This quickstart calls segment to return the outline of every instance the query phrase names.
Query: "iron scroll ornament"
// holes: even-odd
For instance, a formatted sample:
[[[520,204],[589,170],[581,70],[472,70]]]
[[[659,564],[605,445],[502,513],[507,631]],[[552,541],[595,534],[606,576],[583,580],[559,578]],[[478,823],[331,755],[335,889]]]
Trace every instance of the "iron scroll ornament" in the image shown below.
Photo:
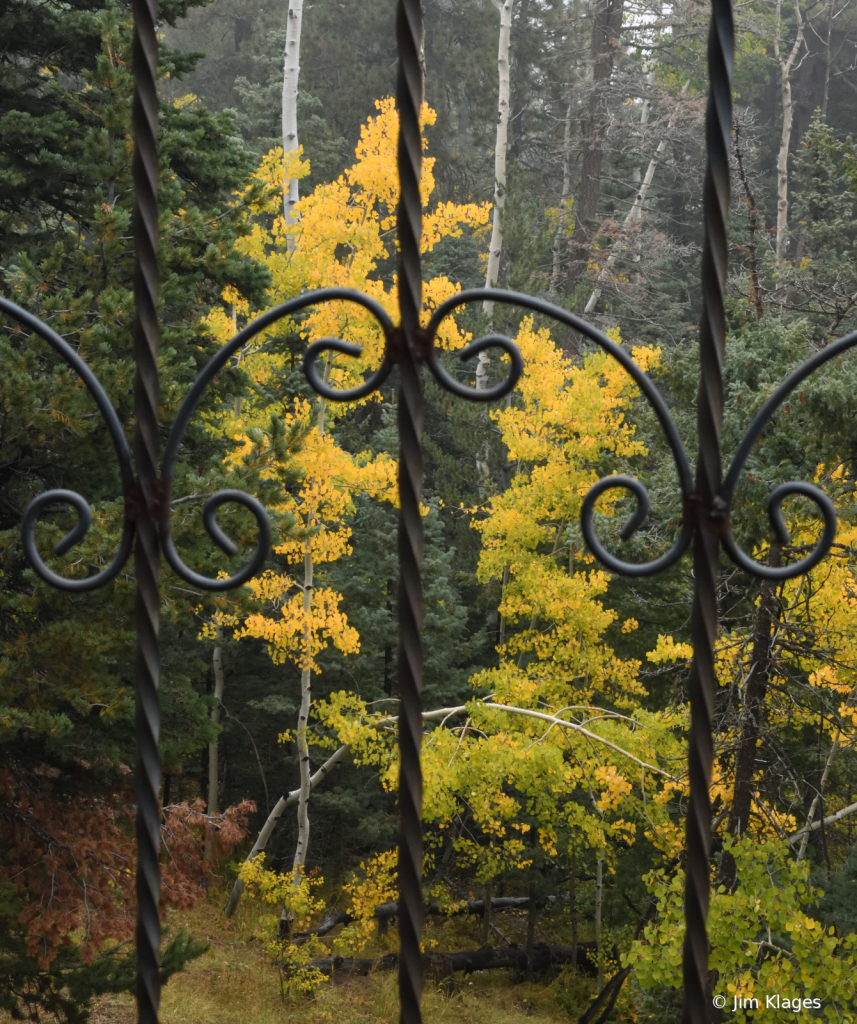
[[[507,379],[490,389],[478,390],[461,384],[444,369],[434,342],[441,323],[459,307],[484,300],[519,307],[550,318],[581,333],[619,363],[639,387],[660,422],[676,468],[684,512],[678,536],[669,551],[648,562],[638,564],[619,560],[604,547],[595,530],[594,513],[598,498],[610,489],[624,489],[636,496],[636,508],[618,534],[623,541],[629,540],[646,520],[651,504],[646,486],[636,478],[619,474],[603,477],[590,487],[581,504],[581,532],[594,556],[611,571],[630,577],[655,576],[679,561],[692,541],[699,502],[693,490],[693,476],[683,443],[664,399],[649,376],[620,345],[582,318],[547,301],[512,291],[480,288],[462,291],[441,304],[428,321],[420,354],[442,388],[472,401],[490,402],[511,393],[524,370],[519,350],[510,337],[494,334],[476,340],[456,355],[466,361],[488,347],[497,347],[509,355],[513,365]],[[722,542],[728,557],[739,567],[760,578],[785,581],[809,571],[821,561],[833,545],[836,529],[836,510],[830,498],[817,486],[799,480],[778,485],[768,498],[768,513],[771,531],[781,545],[790,541],[781,508],[786,497],[800,494],[815,503],[823,523],[822,533],[807,556],[789,565],[773,567],[758,562],[743,551],[732,534],[728,515],[742,471],[753,447],[776,412],[792,391],[819,367],[857,345],[857,332],[853,332],[815,354],[787,377],[758,410],[739,445],[719,493],[723,515]],[[371,309],[383,327],[388,344],[382,364],[359,386],[339,390],[322,381],[315,364],[320,355],[332,351],[359,358],[362,347],[333,337],[312,342],[304,355],[304,375],[317,394],[329,400],[343,402],[365,397],[382,386],[398,358],[396,332],[382,308],[366,295],[343,289],[314,292],[312,305],[333,298],[347,298]]]
[[[512,362],[506,379],[492,389],[478,391],[455,380],[442,365],[434,341],[443,321],[462,305],[486,300],[523,308],[573,328],[615,359],[636,383],[657,416],[674,459],[685,510],[679,535],[668,552],[644,564],[624,562],[607,552],[594,531],[594,512],[598,497],[607,490],[620,487],[636,495],[637,507],[619,535],[627,541],[645,520],[649,507],[648,492],[639,480],[626,476],[606,476],[592,486],[583,500],[580,527],[591,550],[608,569],[624,576],[655,575],[677,562],[686,551],[697,528],[698,502],[694,493],[690,466],[681,440],[668,409],[652,380],[621,347],[585,320],[546,301],[517,293],[494,289],[473,289],[457,294],[438,307],[419,336],[419,361],[426,362],[439,384],[456,395],[478,401],[492,401],[512,391],[524,370],[520,351],[510,338],[493,334],[477,340],[457,354],[464,361],[486,348],[499,348]],[[181,405],[165,445],[161,476],[164,486],[158,526],[165,557],[178,576],[202,590],[223,591],[247,581],[260,570],[270,550],[271,528],[266,511],[256,497],[234,489],[211,494],[203,508],[203,522],[214,542],[230,556],[236,549],[214,520],[217,508],[228,501],[240,504],[254,513],[259,529],[256,549],[248,563],[230,579],[205,578],[187,567],[176,553],[169,531],[169,498],[179,447],[188,422],[205,388],[238,349],[268,326],[303,309],[334,300],[360,304],[375,317],[387,341],[381,365],[357,388],[338,390],[324,383],[316,369],[317,358],[328,351],[358,357],[361,348],[337,338],[318,339],[309,346],[304,358],[304,370],[313,389],[330,400],[343,401],[364,397],[382,385],[402,355],[403,336],[377,301],[351,289],[333,288],[307,293],[274,308],[249,324],[209,360]],[[118,416],[96,377],[75,351],[46,324],[8,300],[0,298],[0,309],[44,339],[82,379],[103,416],[116,452],[126,498],[125,520],[119,549],[109,565],[96,575],[77,580],[63,579],[46,566],[35,545],[35,526],[42,512],[51,504],[64,503],[78,510],[78,522],[53,549],[62,555],[87,535],[92,512],[83,496],[68,490],[49,490],[32,501],[23,515],[22,532],[24,552],[39,577],[60,590],[87,591],[106,585],[121,571],[133,546],[136,485],[131,456]],[[781,543],[789,541],[780,507],[788,495],[804,495],[815,503],[823,521],[822,534],[809,554],[798,562],[778,568],[762,565],[742,552],[729,529],[728,513],[740,474],[768,422],[793,390],[816,369],[857,345],[855,331],[812,356],[774,391],[753,419],[738,448],[719,491],[724,512],[722,545],[734,563],[757,577],[782,580],[802,574],[820,562],[834,541],[837,516],[832,502],[817,486],[803,482],[784,483],[773,490],[767,505],[772,531]]]
[[[513,391],[524,369],[520,351],[510,338],[494,334],[475,340],[457,355],[464,362],[487,348],[498,348],[508,355],[512,364],[507,378],[491,389],[479,390],[460,384],[443,366],[434,342],[442,322],[461,306],[486,300],[530,310],[574,329],[615,359],[635,381],[657,416],[674,459],[685,511],[679,536],[669,551],[650,562],[635,564],[617,559],[598,539],[593,522],[596,500],[609,489],[623,488],[634,494],[638,506],[620,532],[621,540],[629,540],[646,519],[650,504],[647,489],[638,479],[622,475],[606,476],[590,487],[581,507],[581,529],[589,549],[608,569],[624,576],[651,576],[667,569],[685,553],[692,537],[693,482],[690,466],[675,424],[657,387],[626,351],[585,320],[549,302],[519,293],[493,289],[470,289],[453,296],[435,310],[423,335],[420,355],[441,387],[460,397],[481,402],[495,401]],[[210,359],[181,405],[165,445],[162,472],[166,493],[160,524],[165,559],[182,579],[204,590],[225,591],[240,585],[259,573],[271,546],[271,526],[265,509],[255,497],[238,490],[221,490],[210,496],[203,506],[203,522],[211,538],[227,555],[235,555],[236,547],[215,522],[216,509],[228,502],[240,503],[254,514],[259,530],[256,548],[248,563],[231,578],[216,579],[202,576],[185,565],[172,542],[168,510],[177,455],[185,429],[204,389],[235,353],[268,326],[307,308],[336,300],[362,305],[377,321],[387,341],[382,363],[361,386],[341,390],[324,383],[316,369],[317,356],[332,351],[355,357],[361,355],[361,347],[336,338],[316,339],[306,351],[303,370],[316,393],[332,401],[357,400],[380,388],[400,358],[401,336],[379,302],[353,289],[329,288],[310,292],[271,309],[242,329]],[[54,554],[63,555],[87,534],[93,516],[87,501],[77,492],[60,489],[46,492],[29,503],[22,519],[22,539],[26,556],[39,576],[56,588],[80,592],[100,588],[116,577],[129,557],[133,541],[133,516],[126,512],[120,547],[108,566],[95,575],[81,579],[65,579],[48,568],[35,546],[35,525],[45,508],[64,502],[78,512],[77,524],[54,546]],[[782,545],[789,541],[780,506],[788,495],[803,495],[815,503],[823,521],[823,532],[811,551],[799,561],[779,568],[761,564],[742,551],[727,524],[722,537],[724,549],[734,563],[755,576],[776,580],[790,579],[810,570],[822,560],[834,541],[837,516],[832,501],[815,485],[798,481],[780,484],[769,497],[768,511],[772,532]],[[0,297],[0,310],[41,336],[84,382],[104,418],[117,456],[126,502],[133,491],[134,477],[131,455],[118,417],[100,382],[72,347],[46,324],[16,304]],[[770,420],[792,391],[818,368],[857,345],[856,331],[818,352],[792,373],[767,399],[747,429],[722,484],[721,497],[728,512],[748,456]]]

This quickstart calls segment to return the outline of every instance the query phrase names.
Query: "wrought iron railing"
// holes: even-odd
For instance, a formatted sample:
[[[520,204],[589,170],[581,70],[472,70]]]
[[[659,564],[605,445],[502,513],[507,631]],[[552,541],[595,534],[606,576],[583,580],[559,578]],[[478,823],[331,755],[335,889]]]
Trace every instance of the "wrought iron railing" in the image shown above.
[[[208,362],[180,408],[161,458],[158,430],[158,139],[156,1],[134,0],[133,73],[135,304],[135,429],[133,459],[114,408],[95,376],[72,348],[42,321],[1,297],[0,310],[46,340],[85,383],[105,419],[117,456],[124,489],[125,520],[118,553],[96,576],[65,580],[47,567],[35,546],[35,524],[45,507],[62,502],[77,510],[77,524],[53,549],[61,555],[86,536],[92,517],[88,502],[76,492],[55,489],[38,496],[26,509],[21,526],[25,553],[40,578],[68,592],[92,590],[113,581],[133,551],[136,588],[137,897],[137,1005],[140,1024],[157,1024],[160,997],[159,846],[159,574],[162,554],[176,574],[198,588],[221,592],[239,586],[261,570],[272,543],[267,511],[254,496],[235,490],[218,491],[205,502],[202,519],[211,538],[230,556],[237,551],[215,522],[216,509],[228,501],[250,509],[259,527],[256,550],[244,569],[228,579],[205,578],[183,565],[170,535],[170,494],[176,458],[184,430],[204,389],[233,353],[268,325],[307,307],[339,299],[361,305],[377,319],[386,342],[382,364],[361,386],[339,392],[320,379],[314,362],[323,351],[359,356],[360,348],[337,338],[311,343],[304,359],[305,374],[317,394],[342,402],[370,394],[398,365],[399,493],[399,751],[400,1020],[405,1024],[419,1024],[422,987],[421,687],[422,655],[421,520],[423,399],[421,368],[425,363],[443,388],[471,401],[493,401],[512,391],[524,368],[513,340],[493,333],[474,342],[458,355],[465,360],[492,346],[505,352],[512,362],[507,379],[492,389],[478,391],[460,384],[442,366],[434,342],[442,321],[462,305],[487,299],[527,309],[571,327],[613,357],[633,378],[659,419],[675,461],[683,503],[683,521],[677,540],[666,554],[642,565],[621,561],[607,551],[594,532],[593,513],[599,495],[618,487],[634,493],[638,506],[619,535],[626,541],[644,521],[650,504],[645,486],[633,477],[614,475],[599,480],[583,499],[582,533],[593,554],[611,571],[630,576],[656,575],[677,561],[693,542],[694,591],[692,617],[691,721],[689,755],[690,798],[687,819],[683,1019],[686,1024],[703,1024],[719,1015],[712,1007],[706,926],[710,885],[712,733],[717,623],[717,581],[721,548],[744,571],[766,579],[784,580],[810,570],[830,549],[836,530],[835,506],[819,488],[803,482],[781,484],[770,495],[768,510],[773,533],[781,544],[789,540],[780,507],[788,495],[803,495],[815,503],[823,520],[822,534],[809,554],[794,564],[776,567],[759,564],[740,549],[730,530],[731,501],[748,455],[776,410],[800,382],[826,362],[857,344],[856,332],[823,349],[787,378],[758,411],[723,478],[720,439],[723,416],[723,365],[726,336],[724,298],[727,270],[727,219],[730,201],[731,85],[733,22],[730,0],[713,0],[708,52],[710,86],[706,118],[707,163],[703,199],[704,232],[698,412],[698,456],[695,479],[676,426],[657,388],[625,351],[586,321],[544,300],[502,290],[475,289],[458,294],[437,308],[425,329],[419,325],[422,305],[420,172],[422,150],[419,117],[423,96],[421,0],[397,0],[400,201],[397,209],[399,325],[372,298],[348,289],[326,289],[304,294],[266,313],[242,330]]]

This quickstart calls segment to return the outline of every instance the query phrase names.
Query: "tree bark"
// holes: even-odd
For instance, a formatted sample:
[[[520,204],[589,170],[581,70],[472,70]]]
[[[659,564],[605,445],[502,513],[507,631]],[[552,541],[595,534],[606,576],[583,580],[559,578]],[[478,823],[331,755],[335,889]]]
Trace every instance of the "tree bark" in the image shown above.
[[[804,28],[805,51],[795,72],[795,89],[793,134],[796,147],[800,147],[801,141],[817,110],[825,117],[830,73],[830,47],[833,11],[833,4],[831,0],[826,5],[807,9]]]
[[[804,858],[811,833],[814,829],[816,812],[823,798],[824,790],[831,766],[840,744],[841,731],[837,731],[837,733],[828,756],[822,776],[819,783],[818,790],[812,802],[807,818],[807,824],[804,830],[800,848],[796,858],[798,863]],[[817,828],[823,828],[824,821],[818,823]]]
[[[794,44],[786,61],[780,60],[780,41],[782,21],[781,12],[781,0],[777,2],[777,30],[774,43],[774,54],[780,65],[781,91],[783,114],[783,124],[777,162],[777,210],[776,257],[778,269],[782,269],[785,263],[788,241],[788,161],[793,119],[793,107],[790,76],[796,59],[803,41],[804,26],[799,4],[799,0],[794,0],[794,7],[797,24],[797,32]]]
[[[299,87],[300,55],[300,47],[303,5],[303,0],[289,0],[285,49],[282,100],[282,136],[284,153],[289,154],[298,149],[297,103]],[[287,225],[293,224],[296,218],[294,207],[299,197],[298,179],[289,179],[284,185],[284,216]],[[288,244],[291,251],[294,247],[294,238],[290,234]]]
[[[564,128],[562,156],[562,188],[559,207],[557,226],[554,236],[552,248],[552,270],[549,288],[549,298],[554,299],[558,289],[561,270],[562,241],[565,235],[570,193],[571,126],[574,98],[574,92],[570,86],[568,104]]]
[[[599,851],[596,867],[595,905],[594,909],[595,913],[594,927],[595,931],[595,942],[598,960],[597,969],[597,991],[601,993],[604,983],[604,979],[602,955],[602,919],[603,897],[603,856]]]
[[[215,645],[212,656],[212,666],[215,684],[214,691],[215,704],[211,711],[211,722],[215,727],[219,728],[222,701],[224,689],[224,678],[221,647],[222,631],[219,625],[215,627]],[[207,813],[211,815],[219,814],[218,799],[218,770],[219,738],[216,732],[209,745],[208,784]],[[213,853],[211,841],[206,839],[204,855],[206,860],[211,861]]]
[[[603,284],[607,279],[621,251],[626,247],[635,225],[639,225],[642,219],[642,208],[651,185],[655,171],[669,141],[665,138],[660,141],[651,160],[631,208],[626,216],[619,234],[612,246],[610,254],[599,272],[592,292],[584,310],[584,315],[591,313],[601,296]],[[648,107],[645,102],[641,118],[641,125],[645,125],[648,119]],[[673,128],[677,119],[677,110],[668,122],[668,131]],[[682,88],[682,95],[686,94],[689,84],[689,79]]]
[[[751,288],[750,298],[753,303],[756,319],[762,319],[764,315],[764,309],[758,272],[756,234],[758,226],[758,211],[745,169],[740,142],[739,128],[736,123],[734,135],[734,145],[740,180],[745,193],[748,209],[749,258],[750,266]]]
[[[778,602],[776,581],[765,580],[762,585],[753,634],[750,666],[744,689],[738,739],[735,754],[733,799],[727,826],[728,833],[737,839],[747,831],[751,811],[756,769],[757,747],[761,732],[762,710],[769,683],[774,657],[772,636]],[[731,891],[737,885],[736,864],[731,854],[724,851],[720,869],[720,882]],[[772,541],[768,559],[768,565],[775,567],[780,564],[782,548],[778,543]]]
[[[250,862],[264,851],[276,824],[286,809],[297,804],[301,790],[297,789],[280,798],[270,813],[251,850],[245,859],[245,863]],[[328,759],[310,778],[310,790],[314,789],[327,775],[334,766],[347,755],[350,749],[350,744],[343,744]],[[227,918],[233,916],[245,887],[243,880],[239,877],[235,882],[224,912]]]
[[[576,854],[572,854],[570,870],[570,906],[571,936],[572,940],[571,947],[571,965],[572,969],[576,968],[577,960],[578,933],[577,876]]]
[[[490,883],[486,888],[486,893],[482,917],[483,918],[482,943],[483,946],[488,946],[490,941],[491,929],[492,903],[491,888]]]
[[[625,981],[631,972],[631,967],[625,967],[611,977],[609,981],[600,990],[595,1000],[579,1019],[577,1024],[605,1024],[611,1014]]]
[[[537,912],[535,894],[535,885],[531,883],[529,891],[529,899],[527,925],[527,936],[526,940],[527,962],[525,977],[526,982],[531,982],[533,977],[533,957],[535,926]]]
[[[607,87],[613,72],[615,53],[619,43],[625,0],[595,0],[591,42],[592,75],[588,103],[587,128],[584,141],[584,154],[579,193],[575,207],[575,225],[570,244],[570,263],[568,275],[568,291],[572,293],[582,279],[586,269],[595,225],[601,182],[604,140],[608,122]]]
[[[296,742],[299,762],[300,780],[297,817],[298,821],[298,835],[293,864],[293,869],[296,873],[301,872],[305,864],[309,840],[310,826],[308,814],[308,805],[311,789],[308,738],[308,722],[311,700],[311,639],[309,622],[313,584],[314,566],[311,552],[307,549],[304,556],[303,610],[306,622],[304,629],[304,639],[305,647],[301,677],[301,698],[296,735]]]
[[[515,911],[529,910],[532,906],[536,911],[544,907],[562,904],[566,898],[554,895],[535,899],[531,904],[530,897],[493,897],[489,899],[470,900],[456,906],[451,910],[435,901],[424,906],[426,916],[454,917],[468,915],[481,916],[484,923],[487,911],[491,914],[510,910]],[[322,937],[328,934],[337,926],[349,924],[358,919],[347,911],[336,911],[328,914],[317,927],[295,934],[294,939],[305,939],[313,935]],[[375,907],[372,916],[377,921],[387,921],[399,915],[399,904],[395,900]]]
[[[514,0],[491,0],[500,13],[500,26],[498,50],[498,74],[499,78],[497,127],[495,141],[494,180],[494,198],[491,241],[489,249],[486,276],[486,288],[497,287],[503,243],[502,215],[505,205],[510,86],[510,52],[512,19]],[[484,351],[478,358],[476,389],[487,389],[487,355]],[[486,300],[483,305],[484,313],[490,318],[493,314],[493,302]]]
[[[308,737],[308,723],[311,701],[311,644],[312,640],[310,618],[314,571],[314,565],[309,540],[305,544],[304,561],[303,604],[304,621],[301,678],[301,697],[296,734],[296,740],[300,777],[297,804],[297,819],[298,833],[292,868],[292,885],[296,890],[302,881],[308,848],[310,829],[308,807],[311,789]],[[287,938],[290,934],[294,914],[288,907],[284,907],[280,919],[280,938]],[[307,525],[311,525],[313,518],[310,514]]]

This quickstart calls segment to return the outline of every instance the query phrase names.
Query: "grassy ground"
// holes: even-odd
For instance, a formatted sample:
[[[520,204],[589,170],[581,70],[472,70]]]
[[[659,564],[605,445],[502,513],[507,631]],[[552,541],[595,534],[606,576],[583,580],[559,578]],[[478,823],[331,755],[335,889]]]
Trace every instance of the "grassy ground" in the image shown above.
[[[279,975],[264,953],[263,943],[253,936],[259,929],[253,906],[243,905],[233,921],[225,922],[218,914],[224,901],[218,892],[191,912],[171,914],[170,932],[184,929],[210,942],[210,950],[167,984],[163,993],[161,1017],[163,1024],[273,1024],[294,1021],[303,1024],[394,1024],[398,1019],[397,983],[395,973],[379,973],[366,977],[338,976],[309,996],[283,995]],[[454,979],[442,985],[427,982],[423,1010],[426,1024],[511,1024],[526,1015],[565,1024],[577,1019],[594,994],[591,980],[567,973],[547,983],[514,984],[507,971],[492,971]],[[427,937],[435,948],[477,948],[478,923],[455,920],[430,927]],[[136,1012],[130,996],[110,996],[96,1002],[91,1024],[134,1024]],[[625,992],[611,1020],[632,1021],[636,1018]],[[570,1016],[554,994],[558,983],[569,996],[565,1001],[573,1011]],[[385,940],[378,939],[378,950],[369,950],[361,955],[381,953]]]

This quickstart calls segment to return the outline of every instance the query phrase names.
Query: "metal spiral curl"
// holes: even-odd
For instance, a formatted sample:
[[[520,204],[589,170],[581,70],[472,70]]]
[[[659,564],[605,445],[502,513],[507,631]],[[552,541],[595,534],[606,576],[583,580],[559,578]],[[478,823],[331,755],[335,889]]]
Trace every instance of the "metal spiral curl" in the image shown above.
[[[659,420],[674,460],[684,506],[688,510],[693,485],[691,469],[681,439],[671,415],[660,393],[650,378],[624,349],[587,321],[550,302],[512,291],[480,288],[464,291],[448,299],[436,310],[429,323],[428,332],[431,337],[435,336],[443,319],[464,304],[486,301],[520,307],[550,318],[569,327],[588,338],[620,364],[637,384]],[[594,524],[594,513],[597,500],[605,491],[616,488],[630,490],[637,497],[637,509],[620,533],[623,540],[629,539],[643,523],[650,506],[648,492],[641,482],[629,476],[615,475],[601,479],[592,486],[583,501],[581,512],[581,529],[585,540],[595,556],[611,571],[630,576],[647,576],[659,573],[680,559],[688,547],[693,531],[693,524],[686,513],[679,534],[669,552],[649,562],[637,564],[623,561],[611,554],[598,539]],[[507,380],[490,391],[476,391],[453,382],[436,358],[430,365],[443,386],[466,398],[488,400],[510,392],[524,370],[520,354],[510,339],[495,335],[474,343],[460,354],[462,358],[475,353],[476,346],[498,345],[508,353],[512,361],[512,368]]]
[[[264,507],[258,499],[244,491],[233,489],[218,491],[207,499],[203,509],[203,523],[211,539],[228,555],[234,556],[238,549],[216,522],[216,509],[227,503],[242,505],[254,515],[258,529],[256,547],[249,561],[240,571],[228,578],[206,577],[189,568],[180,557],[172,540],[169,508],[176,463],[181,442],[190,419],[205,389],[233,355],[263,330],[280,320],[308,308],[333,301],[348,301],[364,307],[377,319],[386,338],[392,333],[392,322],[383,307],[375,300],[353,289],[343,288],[326,288],[306,293],[271,309],[241,330],[212,357],[197,378],[178,411],[165,446],[161,474],[166,496],[161,506],[160,533],[165,560],[178,575],[190,584],[209,591],[224,592],[245,583],[260,572],[270,550],[272,539],[270,520]],[[381,384],[393,367],[386,361],[359,387],[345,391],[332,390],[316,373],[314,360],[321,351],[332,350],[358,356],[362,349],[338,339],[321,339],[310,346],[304,358],[304,370],[311,384],[318,393],[335,400],[355,399],[369,393]]]
[[[801,575],[817,565],[829,551],[835,538],[836,526],[836,510],[831,500],[816,485],[800,482],[790,482],[779,485],[769,497],[768,512],[773,533],[781,544],[788,544],[789,538],[781,512],[782,500],[791,495],[802,495],[814,502],[822,517],[824,525],[821,535],[808,555],[795,563],[779,567],[760,564],[740,549],[729,529],[723,537],[723,545],[730,558],[748,573],[765,579],[782,581]],[[857,346],[857,330],[822,349],[786,378],[765,402],[753,419],[735,454],[721,489],[721,495],[727,503],[731,504],[740,477],[752,449],[776,411],[796,387],[820,367],[837,356]]]
[[[50,505],[67,504],[76,510],[78,517],[76,524],[54,547],[54,553],[61,556],[86,536],[92,521],[92,512],[88,503],[79,493],[64,489],[51,490],[40,495],[28,504],[23,516],[21,530],[25,555],[36,573],[46,582],[58,589],[71,592],[86,592],[102,587],[116,577],[128,560],[133,543],[134,522],[127,514],[127,499],[135,480],[130,451],[117,414],[97,377],[69,344],[40,319],[10,301],[0,297],[0,310],[27,327],[46,341],[54,350],[82,379],[104,418],[118,459],[126,505],[123,531],[118,551],[108,566],[96,574],[82,579],[68,579],[57,574],[47,567],[38,551],[35,541],[35,527],[41,512]]]

